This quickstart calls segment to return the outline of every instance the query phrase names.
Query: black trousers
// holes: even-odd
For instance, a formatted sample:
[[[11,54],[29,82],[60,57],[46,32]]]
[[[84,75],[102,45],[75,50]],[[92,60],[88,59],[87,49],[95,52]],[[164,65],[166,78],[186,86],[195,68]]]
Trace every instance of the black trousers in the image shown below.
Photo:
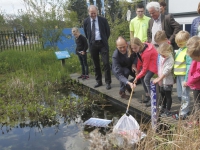
[[[103,63],[103,66],[105,74],[105,83],[110,84],[111,82],[111,73],[109,59],[109,50],[107,49],[106,48],[102,42],[103,41],[98,41],[91,44],[90,45],[90,49],[91,57],[93,61],[95,74],[95,78],[97,82],[98,83],[102,83],[102,74],[100,64],[100,59],[99,55],[101,55],[101,59]]]
[[[172,100],[172,96],[171,98],[172,91],[167,91],[162,88],[164,87],[160,87],[161,98],[162,104],[162,108],[165,108],[170,111],[171,110]]]

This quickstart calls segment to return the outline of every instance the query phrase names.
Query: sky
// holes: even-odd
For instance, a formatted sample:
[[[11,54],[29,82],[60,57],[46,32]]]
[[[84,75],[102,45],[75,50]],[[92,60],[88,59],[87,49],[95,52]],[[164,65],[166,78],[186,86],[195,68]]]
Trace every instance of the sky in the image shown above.
[[[18,10],[23,9],[25,9],[23,0],[0,0],[0,10],[1,12],[5,12],[9,14],[17,14]]]

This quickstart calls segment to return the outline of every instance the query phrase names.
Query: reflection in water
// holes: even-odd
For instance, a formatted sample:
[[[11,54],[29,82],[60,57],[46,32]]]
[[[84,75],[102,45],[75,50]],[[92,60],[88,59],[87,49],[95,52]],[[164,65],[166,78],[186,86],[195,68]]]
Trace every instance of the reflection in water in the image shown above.
[[[0,150],[27,150],[25,149],[32,150],[73,150],[87,150],[89,146],[89,133],[95,129],[94,127],[83,126],[83,122],[87,120],[92,117],[107,119],[112,120],[115,122],[124,114],[125,110],[117,109],[113,106],[104,107],[98,106],[100,104],[95,104],[88,110],[78,110],[79,113],[75,114],[60,114],[56,116],[54,120],[46,118],[45,120],[33,121],[32,120],[24,122],[21,122],[16,125],[8,124],[0,124],[2,133],[0,136]],[[110,129],[101,128],[100,131],[103,135]],[[78,96],[72,93],[76,98]],[[111,105],[109,104],[103,104],[106,105]]]

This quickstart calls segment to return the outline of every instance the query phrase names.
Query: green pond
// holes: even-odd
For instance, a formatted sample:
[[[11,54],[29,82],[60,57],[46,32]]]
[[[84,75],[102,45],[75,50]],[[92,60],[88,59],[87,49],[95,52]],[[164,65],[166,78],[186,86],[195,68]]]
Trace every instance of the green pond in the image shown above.
[[[110,104],[108,101],[103,104],[99,105],[98,104],[94,105],[88,109],[84,110],[77,110],[78,113],[74,116],[69,118],[66,116],[57,115],[55,120],[47,119],[41,122],[32,120],[29,120],[25,122],[18,122],[14,127],[10,127],[9,124],[4,124],[0,123],[1,128],[0,143],[0,150],[85,150],[89,149],[90,143],[89,141],[91,140],[89,134],[95,130],[95,127],[85,126],[82,124],[91,117],[113,120],[112,124],[116,123],[121,116],[126,112],[125,108],[122,109],[115,105]],[[98,128],[101,134],[106,136],[106,132],[110,129],[108,128]],[[72,97],[78,98],[79,96],[71,92],[70,95]]]

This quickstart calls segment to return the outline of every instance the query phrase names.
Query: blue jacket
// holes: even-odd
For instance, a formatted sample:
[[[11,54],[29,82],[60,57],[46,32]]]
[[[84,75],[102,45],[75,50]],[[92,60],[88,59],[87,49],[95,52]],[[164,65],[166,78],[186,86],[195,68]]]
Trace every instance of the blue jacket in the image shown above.
[[[197,29],[200,23],[200,17],[198,17],[194,19],[192,23],[190,33],[191,37],[197,35]]]

